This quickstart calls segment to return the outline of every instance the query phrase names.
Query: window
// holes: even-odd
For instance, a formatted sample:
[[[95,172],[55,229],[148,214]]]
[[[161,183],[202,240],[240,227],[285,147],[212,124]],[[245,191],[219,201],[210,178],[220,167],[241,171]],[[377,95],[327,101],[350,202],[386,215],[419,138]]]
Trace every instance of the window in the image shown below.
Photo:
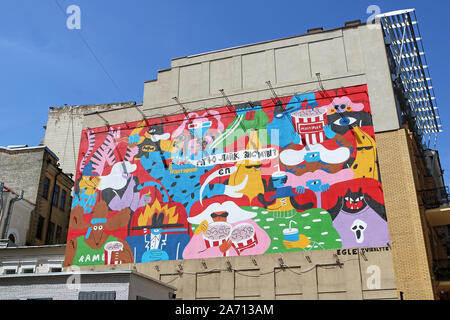
[[[12,242],[14,245],[16,240],[14,234],[10,234],[8,237],[8,240]]]
[[[36,238],[41,239],[42,239],[42,234],[44,223],[44,218],[41,216],[39,216],[38,221],[37,231],[36,234]]]
[[[80,291],[79,294],[78,300],[115,300],[116,298],[116,292],[114,291],[99,291],[95,292],[95,291],[88,292],[84,291]]]
[[[7,264],[3,266],[3,274],[11,275],[12,274],[16,274],[18,271],[18,265],[16,264],[7,263]]]
[[[62,229],[60,226],[57,226],[56,231],[56,236],[55,243],[57,244],[61,243],[61,239]]]
[[[66,192],[67,191],[63,190],[62,189],[60,199],[59,208],[64,211],[65,209],[66,196]]]
[[[22,268],[22,273],[34,273],[34,268]]]
[[[43,191],[42,196],[46,199],[48,199],[48,195],[49,189],[50,180],[46,177],[44,178]]]
[[[55,272],[62,272],[62,267],[51,267],[50,270],[50,272],[54,273]]]
[[[58,204],[58,200],[60,188],[58,185],[55,185],[53,195],[53,202],[52,202],[54,206],[57,206]]]
[[[54,235],[55,224],[51,222],[50,222],[48,226],[46,242],[48,244],[52,244],[53,242],[53,233]]]

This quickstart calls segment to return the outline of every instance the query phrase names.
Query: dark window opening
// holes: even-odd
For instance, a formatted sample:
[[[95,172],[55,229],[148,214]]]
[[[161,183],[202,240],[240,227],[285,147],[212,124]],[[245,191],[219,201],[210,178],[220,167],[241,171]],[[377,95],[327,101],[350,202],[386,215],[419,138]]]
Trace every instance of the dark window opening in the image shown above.
[[[44,178],[43,191],[42,196],[46,199],[48,199],[48,195],[49,189],[50,180],[46,177]]]
[[[53,239],[55,224],[51,222],[50,222],[48,226],[46,242],[48,244],[53,244]]]
[[[81,300],[116,300],[116,292],[114,291],[94,291],[90,292],[80,291],[79,294],[78,299]]]
[[[53,195],[53,200],[52,202],[54,206],[57,206],[58,204],[58,200],[60,188],[58,185],[55,185]]]
[[[23,268],[22,271],[22,273],[34,273],[34,269],[32,268]]]
[[[12,242],[13,243],[15,243],[16,239],[15,241],[15,236],[12,234],[11,233],[8,237],[8,240]]]
[[[59,226],[57,226],[56,231],[56,235],[55,242],[56,244],[60,244],[61,242],[62,228]]]
[[[41,239],[42,239],[42,234],[44,223],[44,218],[41,216],[39,216],[38,221],[37,231],[36,234],[36,238]]]
[[[63,190],[62,189],[60,199],[59,208],[64,211],[65,209],[66,196],[66,192],[67,191]]]

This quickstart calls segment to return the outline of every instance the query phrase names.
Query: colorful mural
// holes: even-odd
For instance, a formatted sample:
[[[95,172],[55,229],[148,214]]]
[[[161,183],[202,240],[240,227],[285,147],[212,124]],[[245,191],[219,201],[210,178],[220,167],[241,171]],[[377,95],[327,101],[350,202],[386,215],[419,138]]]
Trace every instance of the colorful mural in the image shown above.
[[[377,153],[366,85],[346,88],[284,97],[130,123],[86,130],[82,134],[70,221],[65,265],[82,265],[136,263],[164,260],[264,254],[294,251],[383,246],[390,243],[382,190],[377,164]]]

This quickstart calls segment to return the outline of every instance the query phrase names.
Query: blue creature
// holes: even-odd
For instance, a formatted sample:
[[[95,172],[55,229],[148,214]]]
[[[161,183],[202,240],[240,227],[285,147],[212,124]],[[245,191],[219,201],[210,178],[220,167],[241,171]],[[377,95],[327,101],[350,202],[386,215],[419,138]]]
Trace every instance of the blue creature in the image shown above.
[[[93,167],[91,161],[84,167],[81,178],[76,182],[74,196],[72,203],[72,209],[76,207],[77,205],[83,208],[85,214],[91,213],[96,203],[97,199],[98,193],[97,189],[100,182],[100,178],[98,174],[93,171]]]
[[[306,183],[306,188],[307,188],[315,193],[317,201],[317,208],[321,208],[321,193],[329,190],[330,186],[329,184],[323,184],[321,179],[313,179],[311,180],[307,180]],[[301,194],[305,193],[305,189],[306,190],[304,186],[299,186],[295,189],[297,193]]]
[[[163,202],[170,202],[172,201],[181,203],[186,209],[189,216],[191,206],[196,202],[200,200],[200,190],[201,188],[200,177],[215,167],[215,164],[197,167],[191,164],[185,164],[179,165],[172,162],[168,166],[167,161],[172,155],[172,153],[161,148],[162,145],[168,145],[167,141],[154,139],[150,134],[150,138],[146,138],[139,146],[139,151],[135,158],[140,160],[143,167],[149,174],[152,177],[159,181],[160,183],[153,181],[144,182],[137,186],[137,190],[150,186],[155,187],[159,190],[163,197]],[[225,184],[214,184],[208,186],[202,193],[203,198],[208,198],[217,195],[227,194],[227,192],[234,192],[230,188],[226,188]],[[193,131],[195,135],[204,133],[205,128],[202,127]],[[162,133],[158,131],[158,137],[163,137]]]
[[[291,143],[299,144],[301,139],[299,135],[295,132],[292,122],[290,114],[294,111],[293,107],[286,108],[286,111],[283,107],[281,101],[277,100],[274,111],[274,118],[266,127],[270,137],[271,144],[278,144],[282,148],[284,148]]]

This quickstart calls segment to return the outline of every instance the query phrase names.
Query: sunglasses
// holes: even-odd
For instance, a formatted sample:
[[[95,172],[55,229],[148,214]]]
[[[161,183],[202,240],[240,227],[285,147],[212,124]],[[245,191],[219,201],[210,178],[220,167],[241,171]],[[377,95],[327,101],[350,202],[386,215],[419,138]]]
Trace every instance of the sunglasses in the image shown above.
[[[369,150],[373,149],[373,146],[369,146],[365,147],[357,147],[357,150],[360,151],[365,150]]]
[[[228,216],[228,212],[223,212],[225,213],[217,214],[215,213],[211,214],[212,219],[213,218],[220,217],[226,217]]]
[[[262,165],[261,164],[259,165],[252,165],[244,166],[248,169],[253,168],[261,168]]]

